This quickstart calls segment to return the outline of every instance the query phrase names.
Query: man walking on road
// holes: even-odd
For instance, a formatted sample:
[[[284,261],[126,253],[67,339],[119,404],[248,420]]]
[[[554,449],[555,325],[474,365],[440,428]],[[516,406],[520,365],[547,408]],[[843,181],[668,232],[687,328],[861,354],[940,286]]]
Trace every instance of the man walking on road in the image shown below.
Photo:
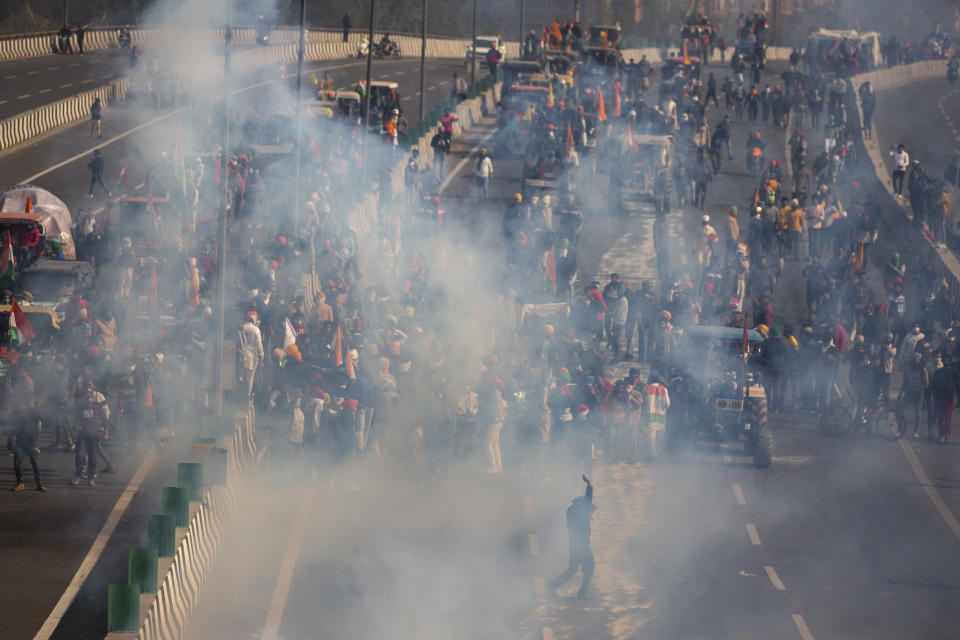
[[[75,476],[71,483],[75,486],[79,485],[82,478],[86,478],[90,487],[95,486],[96,464],[101,441],[106,431],[110,416],[110,410],[103,395],[99,392],[91,379],[87,378],[84,383],[85,387],[83,398],[77,403],[76,425],[82,445],[77,448],[75,454]]]
[[[88,194],[88,198],[94,198],[94,185],[99,184],[108,197],[112,197],[112,193],[108,190],[103,181],[104,163],[100,150],[98,149],[94,151],[94,158],[89,162],[87,166],[90,170],[91,176],[90,184]]]
[[[348,43],[349,33],[352,27],[352,23],[351,18],[348,11],[342,18],[343,42]]]
[[[36,490],[43,492],[47,490],[41,481],[38,461],[39,449],[39,438],[42,425],[40,415],[35,408],[35,400],[31,395],[24,399],[25,405],[18,418],[16,427],[13,433],[13,446],[14,468],[16,483],[12,491],[17,492],[22,491],[26,488],[23,480],[22,469],[24,455],[29,458],[32,467]]]
[[[577,594],[577,599],[585,598],[594,572],[595,560],[590,545],[591,521],[592,515],[596,508],[592,503],[593,489],[589,479],[584,474],[582,478],[586,485],[584,496],[575,498],[567,510],[566,517],[569,540],[569,567],[558,576],[549,582],[548,589],[555,598],[557,589],[570,580],[576,573],[578,569],[582,569],[582,582]]]
[[[480,154],[475,164],[474,173],[477,179],[478,193],[478,200],[485,203],[488,199],[488,195],[489,183],[494,171],[492,161],[488,155],[486,148],[480,148]]]

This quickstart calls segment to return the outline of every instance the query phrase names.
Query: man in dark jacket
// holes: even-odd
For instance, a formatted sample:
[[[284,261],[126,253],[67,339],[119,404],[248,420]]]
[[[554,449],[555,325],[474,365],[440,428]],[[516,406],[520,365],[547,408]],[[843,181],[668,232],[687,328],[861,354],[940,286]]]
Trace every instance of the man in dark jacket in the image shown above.
[[[94,198],[93,191],[95,184],[99,184],[109,198],[113,194],[108,190],[103,181],[104,163],[100,150],[98,149],[94,151],[94,158],[89,162],[87,166],[90,171],[91,179],[88,194],[88,198]]]
[[[43,492],[47,490],[41,481],[38,461],[39,449],[39,439],[41,428],[41,420],[40,413],[35,406],[35,399],[31,396],[24,398],[24,405],[18,416],[12,442],[16,483],[12,491],[17,492],[25,489],[22,472],[23,458],[27,457],[31,461],[36,490]]]
[[[342,19],[343,42],[348,42],[349,33],[352,27],[352,23],[351,21],[350,14],[346,13]]]
[[[577,594],[577,599],[582,599],[586,596],[593,573],[595,564],[594,556],[590,548],[591,520],[595,507],[592,502],[593,487],[586,475],[582,476],[586,486],[584,496],[575,498],[567,510],[566,517],[569,540],[569,553],[570,559],[568,568],[555,578],[549,582],[548,588],[551,594],[556,596],[556,591],[573,577],[578,569],[582,569],[582,582]]]

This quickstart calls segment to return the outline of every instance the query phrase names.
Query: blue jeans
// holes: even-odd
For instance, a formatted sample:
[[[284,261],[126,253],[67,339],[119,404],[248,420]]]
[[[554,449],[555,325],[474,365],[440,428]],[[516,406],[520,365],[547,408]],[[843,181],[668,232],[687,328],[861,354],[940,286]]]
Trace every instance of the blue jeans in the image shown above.
[[[477,176],[478,193],[478,197],[481,202],[486,202],[488,198],[489,177],[481,177]]]

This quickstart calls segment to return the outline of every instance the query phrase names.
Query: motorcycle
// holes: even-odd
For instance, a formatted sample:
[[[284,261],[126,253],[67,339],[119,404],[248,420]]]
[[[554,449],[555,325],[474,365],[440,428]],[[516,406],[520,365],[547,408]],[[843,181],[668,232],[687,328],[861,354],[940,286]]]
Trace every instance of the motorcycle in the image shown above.
[[[118,43],[121,48],[129,48],[131,44],[131,35],[129,29],[126,27],[120,27],[118,30],[118,36],[117,34]]]
[[[398,59],[402,56],[398,44],[390,39],[385,42],[378,41],[373,43],[372,54],[376,59],[393,58]],[[368,56],[369,44],[369,40],[364,35],[361,40],[358,46],[357,57],[362,58]]]

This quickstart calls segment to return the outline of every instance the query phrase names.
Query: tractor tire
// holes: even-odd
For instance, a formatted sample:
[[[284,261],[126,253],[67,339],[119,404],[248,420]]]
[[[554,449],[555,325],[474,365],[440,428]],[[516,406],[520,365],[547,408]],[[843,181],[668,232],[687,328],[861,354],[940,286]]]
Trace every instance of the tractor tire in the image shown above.
[[[752,446],[753,463],[756,468],[768,468],[772,462],[773,452],[773,436],[767,424],[767,410],[766,399],[758,399],[751,400],[750,406],[751,412],[750,423],[753,441]]]

